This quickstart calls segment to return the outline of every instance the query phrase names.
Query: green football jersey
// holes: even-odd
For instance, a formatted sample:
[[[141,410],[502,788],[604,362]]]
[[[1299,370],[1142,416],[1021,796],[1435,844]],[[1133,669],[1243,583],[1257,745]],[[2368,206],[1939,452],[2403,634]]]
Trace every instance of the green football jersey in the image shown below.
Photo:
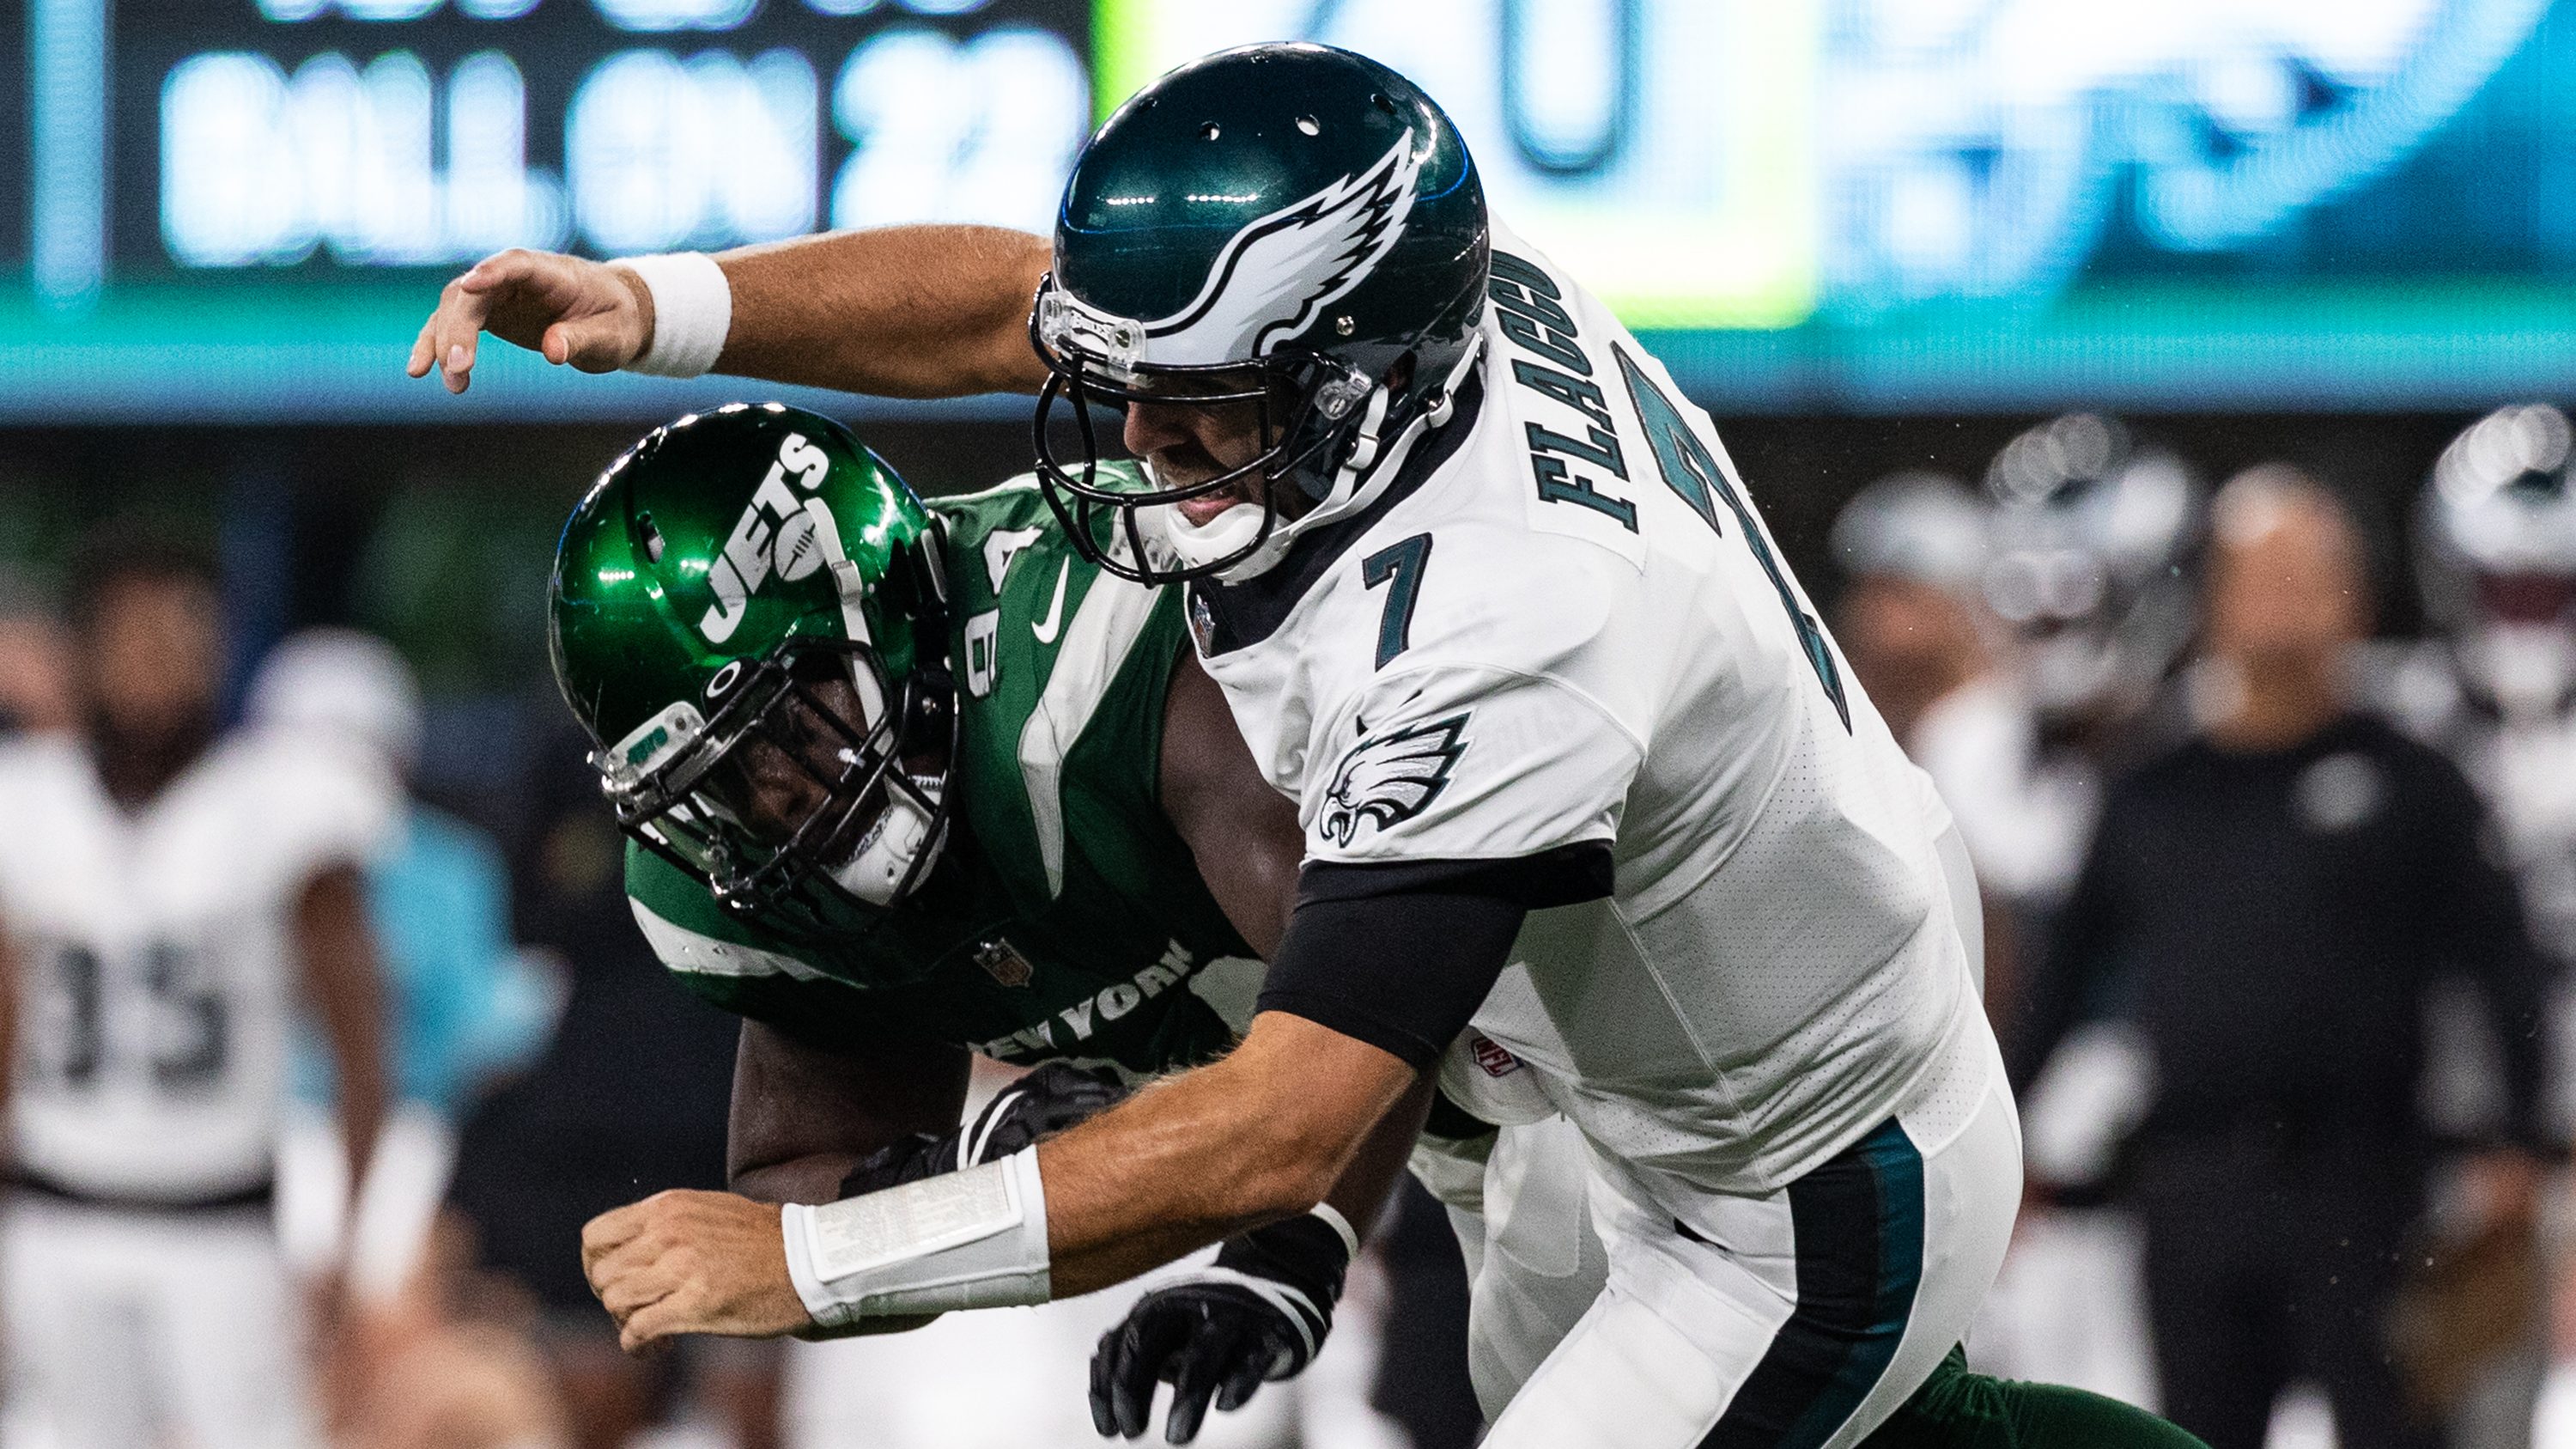
[[[1181,1068],[1220,1054],[1247,1024],[1263,970],[1203,885],[1191,854],[1159,805],[1159,771],[1166,692],[1185,640],[1179,590],[1146,588],[1105,574],[1070,547],[1032,479],[929,504],[946,522],[961,730],[950,838],[934,877],[912,901],[853,923],[850,939],[826,949],[774,937],[722,910],[705,886],[657,854],[630,843],[625,867],[631,904],[646,935],[677,979],[714,1003],[820,1045],[845,1049],[892,1037],[940,1039],[1016,1064],[1061,1059],[1112,1066],[1131,1078]],[[925,973],[871,971],[869,962],[936,965]]]

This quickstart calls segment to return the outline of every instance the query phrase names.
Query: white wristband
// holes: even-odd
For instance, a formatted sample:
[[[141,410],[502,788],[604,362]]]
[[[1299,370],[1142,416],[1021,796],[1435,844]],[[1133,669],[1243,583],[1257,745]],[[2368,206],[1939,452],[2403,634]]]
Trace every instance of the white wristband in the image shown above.
[[[1359,1237],[1346,1217],[1328,1202],[1319,1202],[1309,1211],[1311,1215],[1322,1221],[1338,1235],[1345,1249],[1347,1259],[1357,1259],[1361,1246]]]
[[[703,375],[713,369],[730,330],[732,305],[730,286],[719,264],[701,252],[628,257],[613,264],[630,270],[643,281],[654,302],[654,331],[645,352],[625,365],[627,371],[666,377],[689,378]]]
[[[821,1206],[790,1204],[781,1213],[790,1278],[813,1320],[827,1328],[847,1327],[863,1317],[925,1314],[961,1309],[1032,1305],[1049,1299],[1050,1274],[1043,1188],[1034,1145],[1004,1160]]]

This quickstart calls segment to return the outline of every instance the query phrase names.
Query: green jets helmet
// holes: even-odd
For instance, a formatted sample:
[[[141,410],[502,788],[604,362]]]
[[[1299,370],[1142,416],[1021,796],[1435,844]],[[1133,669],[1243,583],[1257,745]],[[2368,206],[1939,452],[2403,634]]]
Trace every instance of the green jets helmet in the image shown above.
[[[947,656],[947,594],[934,519],[900,477],[835,420],[778,404],[735,405],[657,428],[609,466],[572,513],[562,536],[550,592],[550,648],[561,693],[592,736],[604,791],[629,835],[703,881],[727,909],[799,940],[848,935],[852,923],[906,898],[924,884],[946,835],[958,708]]]
[[[1349,51],[1305,43],[1255,45],[1210,55],[1164,76],[1122,105],[1085,147],[1065,191],[1055,231],[1053,265],[1031,312],[1032,339],[1052,373],[1038,403],[1035,431],[1041,484],[1076,545],[1107,570],[1147,581],[1256,574],[1277,561],[1300,531],[1367,505],[1420,429],[1446,420],[1449,399],[1474,361],[1490,258],[1488,223],[1478,173],[1458,132],[1432,100],[1395,71]],[[1199,482],[1134,486],[1102,470],[1089,405],[1173,402],[1247,407],[1258,417],[1260,449],[1248,463]],[[1173,506],[1249,483],[1257,499],[1195,525]],[[1049,434],[1057,403],[1068,403],[1081,456],[1059,459]],[[1117,524],[1104,548],[1090,524],[1105,509]]]

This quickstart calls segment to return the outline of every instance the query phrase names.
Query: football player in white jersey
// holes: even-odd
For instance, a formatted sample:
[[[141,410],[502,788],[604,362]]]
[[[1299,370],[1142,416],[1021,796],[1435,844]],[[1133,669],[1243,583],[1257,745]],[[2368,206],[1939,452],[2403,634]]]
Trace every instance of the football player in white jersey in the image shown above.
[[[1988,548],[1981,572],[1985,606],[2008,628],[2000,668],[1954,691],[1926,710],[1908,743],[1951,807],[2008,940],[2021,946],[1995,1019],[2015,1026],[2004,1045],[2022,1091],[2027,1166],[2036,1189],[1973,1345],[1980,1364],[2153,1404],[2155,1378],[2139,1275],[2140,1233],[2131,1214],[2100,1202],[2124,1139],[2143,1114],[2149,1093],[2144,1045],[2124,1021],[2104,1019],[2099,1004],[2072,1000],[2039,951],[2091,838],[2105,779],[2164,744],[2180,729],[2179,691],[2167,687],[2197,624],[2196,556],[2207,505],[2200,482],[2174,453],[2138,440],[2118,419],[2082,412],[2048,420],[2011,438],[1987,467]]]
[[[2535,938],[2563,965],[2576,966],[2576,428],[2557,408],[2528,404],[2501,409],[2466,430],[2441,454],[2420,505],[2418,580],[2440,638],[2403,661],[2389,687],[2394,710],[2411,729],[2451,754],[2490,803],[2532,912]]]
[[[2576,967],[2576,428],[2557,407],[2524,403],[2499,409],[2464,430],[2440,453],[2419,502],[2417,581],[2436,637],[2400,649],[2372,683],[2399,725],[2450,756],[2481,794],[2496,828],[2496,842],[2519,884],[2534,940],[2558,971],[2551,1026],[2558,1062],[2549,1126],[2562,1132],[2576,1116],[2576,1074],[2567,1069],[2576,1038],[2576,998],[2571,998],[2570,971]],[[2442,1126],[2469,1138],[2491,1129],[2500,1094],[2494,1082],[2493,1049],[2477,1036],[2476,999],[2448,985],[2433,1003],[2435,1042],[2462,1044],[2435,1059],[2427,1105]],[[2562,1241],[2554,1270],[2557,1332],[2533,1441],[2543,1445],[2576,1441],[2576,1256]],[[2480,1384],[2480,1398],[2511,1405],[2518,1396],[2519,1363]],[[2473,1182],[2489,1198],[2512,1196]]]
[[[14,1415],[72,1449],[184,1443],[209,1449],[271,1449],[313,1442],[295,1293],[280,1265],[267,1206],[292,1011],[310,1005],[334,1048],[347,1142],[362,1162],[384,1106],[372,949],[355,865],[383,825],[390,797],[374,780],[214,727],[224,651],[213,571],[186,551],[112,532],[73,564],[73,655],[81,725],[76,733],[26,736],[0,746],[0,980],[15,1019],[6,1158],[11,1187],[0,1244]]]
[[[1243,1226],[1306,1210],[1386,1109],[1427,1073],[1488,1121],[1561,1113],[1581,1132],[1608,1280],[1496,1420],[1488,1445],[1850,1445],[1883,1426],[1936,1438],[1982,1420],[2008,1438],[2053,1428],[2089,1443],[2154,1442],[2171,1428],[2077,1395],[2012,1406],[1952,1355],[2002,1252],[2020,1187],[2018,1128],[1970,973],[1973,889],[1937,799],[1846,674],[1701,415],[1612,315],[1532,248],[1489,224],[1471,160],[1445,116],[1401,76],[1349,53],[1300,44],[1229,51],[1180,69],[1125,104],[1089,145],[1068,189],[1054,247],[986,229],[861,233],[726,258],[643,258],[604,274],[560,259],[505,254],[452,283],[412,360],[463,387],[481,327],[580,366],[733,371],[921,396],[1040,385],[1040,472],[1079,543],[1105,509],[1116,541],[1097,561],[1140,577],[1189,579],[1196,641],[1266,775],[1299,803],[1308,843],[1302,897],[1242,1045],[1012,1159],[821,1207],[767,1208],[720,1194],[666,1194],[595,1220],[584,1239],[591,1280],[636,1345],[679,1332],[862,1332],[906,1313],[1031,1302],[1106,1286]],[[1095,466],[1089,403],[1119,404],[1153,486],[1128,492]],[[1109,1363],[1116,1429],[1143,1431],[1155,1367],[1152,1353]],[[1087,456],[1067,465],[1050,449],[1049,404],[1067,400]],[[1010,345],[1024,317],[1039,365]]]

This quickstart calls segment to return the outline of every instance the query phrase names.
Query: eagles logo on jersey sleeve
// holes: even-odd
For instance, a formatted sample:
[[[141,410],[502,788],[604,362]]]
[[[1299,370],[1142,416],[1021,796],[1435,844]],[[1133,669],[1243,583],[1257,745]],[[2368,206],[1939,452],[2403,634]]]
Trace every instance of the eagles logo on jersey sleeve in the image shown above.
[[[1306,814],[1309,858],[1348,863],[1413,859],[1507,859],[1614,836],[1621,801],[1641,755],[1632,739],[1596,706],[1554,680],[1497,669],[1449,666],[1383,680],[1365,693],[1340,729],[1340,750],[1309,796]]]
[[[1326,792],[1325,812],[1318,828],[1326,838],[1347,847],[1364,824],[1384,829],[1414,817],[1438,798],[1466,745],[1465,731],[1472,712],[1463,712],[1446,718],[1372,735],[1353,746],[1337,765]]]

